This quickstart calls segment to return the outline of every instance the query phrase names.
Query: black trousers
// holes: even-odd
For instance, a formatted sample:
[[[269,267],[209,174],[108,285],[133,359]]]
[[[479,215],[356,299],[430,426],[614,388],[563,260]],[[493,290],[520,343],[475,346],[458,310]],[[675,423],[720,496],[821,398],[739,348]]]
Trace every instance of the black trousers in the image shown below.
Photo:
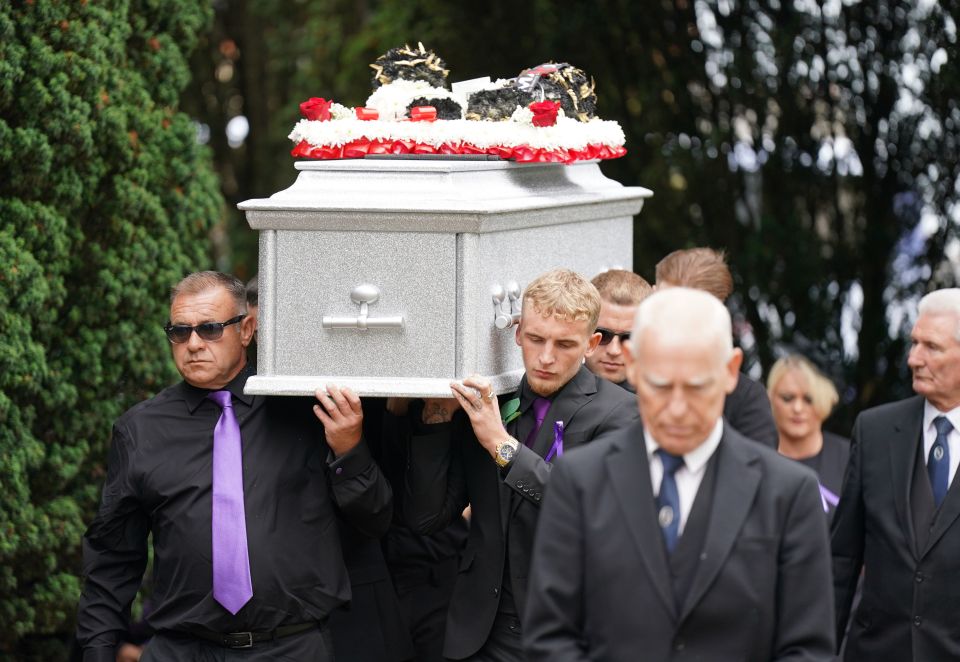
[[[447,613],[457,573],[458,557],[452,557],[438,562],[430,568],[419,568],[413,571],[398,571],[394,573],[394,582],[401,609],[407,620],[416,655],[414,659],[418,662],[441,662],[445,660],[442,653]]]
[[[334,662],[334,657],[329,628],[312,630],[267,642],[259,643],[250,648],[242,649],[230,649],[189,635],[170,632],[162,632],[155,635],[147,645],[141,658],[141,662],[271,662],[275,661],[292,662]]]

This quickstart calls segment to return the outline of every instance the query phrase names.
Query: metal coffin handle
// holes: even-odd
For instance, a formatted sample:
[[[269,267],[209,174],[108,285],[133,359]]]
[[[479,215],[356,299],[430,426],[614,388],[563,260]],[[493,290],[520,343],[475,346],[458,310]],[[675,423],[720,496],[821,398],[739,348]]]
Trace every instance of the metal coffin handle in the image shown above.
[[[491,293],[494,307],[494,326],[499,329],[507,329],[519,323],[521,316],[521,289],[517,282],[509,281],[505,288],[499,284],[495,284],[491,289]]]
[[[379,300],[380,291],[377,286],[365,283],[358,285],[351,290],[350,298],[354,303],[359,305],[359,315],[356,317],[322,316],[321,323],[323,329],[357,329],[362,330],[382,328],[403,328],[403,316],[375,317],[368,317],[369,306]]]

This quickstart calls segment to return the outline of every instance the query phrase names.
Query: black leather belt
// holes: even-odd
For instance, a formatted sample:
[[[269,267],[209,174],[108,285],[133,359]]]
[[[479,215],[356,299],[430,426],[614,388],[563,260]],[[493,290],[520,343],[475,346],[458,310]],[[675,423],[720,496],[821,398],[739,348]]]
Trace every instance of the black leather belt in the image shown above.
[[[279,627],[274,630],[266,632],[242,632],[220,633],[202,628],[190,628],[189,633],[196,637],[219,645],[226,648],[235,649],[251,648],[256,644],[289,636],[322,627],[322,622],[309,622],[300,624]]]

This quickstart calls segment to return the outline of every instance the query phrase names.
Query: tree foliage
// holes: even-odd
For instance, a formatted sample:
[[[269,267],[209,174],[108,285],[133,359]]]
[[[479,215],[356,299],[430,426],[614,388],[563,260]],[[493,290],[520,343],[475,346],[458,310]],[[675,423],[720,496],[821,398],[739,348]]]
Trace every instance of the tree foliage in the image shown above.
[[[186,55],[208,23],[212,12],[201,3],[124,0],[97,3],[37,1],[0,4],[0,405],[0,655],[19,660],[62,658],[65,633],[71,632],[79,591],[79,545],[86,523],[91,519],[102,482],[111,421],[126,408],[167,384],[175,376],[160,325],[166,314],[166,289],[186,272],[208,265],[207,232],[222,213],[222,200],[206,154],[197,144],[194,123],[178,109],[178,98],[191,76]]]

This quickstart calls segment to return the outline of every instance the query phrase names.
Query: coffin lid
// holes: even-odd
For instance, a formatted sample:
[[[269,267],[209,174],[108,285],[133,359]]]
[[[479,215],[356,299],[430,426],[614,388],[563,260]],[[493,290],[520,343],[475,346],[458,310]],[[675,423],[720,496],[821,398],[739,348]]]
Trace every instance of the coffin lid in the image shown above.
[[[298,177],[292,186],[264,199],[251,199],[239,204],[252,229],[304,230],[308,229],[396,231],[485,232],[638,214],[650,190],[640,187],[627,187],[603,175],[597,162],[582,162],[569,165],[550,163],[519,163],[497,160],[472,160],[448,157],[440,159],[363,159],[296,162]]]

